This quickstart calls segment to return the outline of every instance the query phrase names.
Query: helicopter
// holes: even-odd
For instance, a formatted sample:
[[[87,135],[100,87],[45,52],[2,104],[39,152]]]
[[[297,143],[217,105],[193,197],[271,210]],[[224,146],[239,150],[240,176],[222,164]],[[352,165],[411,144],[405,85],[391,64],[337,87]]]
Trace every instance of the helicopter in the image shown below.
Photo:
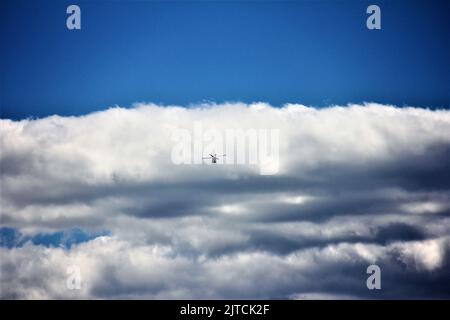
[[[209,154],[210,157],[204,157],[201,159],[211,159],[212,163],[217,163],[217,161],[220,157],[224,157],[227,155],[225,154],[218,156],[217,155],[215,152],[213,156],[213,154]]]

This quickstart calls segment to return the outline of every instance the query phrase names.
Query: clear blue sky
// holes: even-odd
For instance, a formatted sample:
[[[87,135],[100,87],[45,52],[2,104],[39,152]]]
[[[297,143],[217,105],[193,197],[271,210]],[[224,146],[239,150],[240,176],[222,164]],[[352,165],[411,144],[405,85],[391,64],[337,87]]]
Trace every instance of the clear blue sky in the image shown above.
[[[448,108],[449,94],[449,1],[377,1],[200,2],[56,1],[1,1],[1,118],[41,117],[53,114],[78,115],[116,105],[127,106],[140,101],[184,105],[204,101],[265,101],[277,106],[287,103],[300,103],[317,106],[368,101],[393,104]],[[66,27],[66,6],[78,3],[82,12],[82,30],[69,32]],[[366,27],[366,9],[369,4],[378,4],[382,11],[382,31],[369,31]]]

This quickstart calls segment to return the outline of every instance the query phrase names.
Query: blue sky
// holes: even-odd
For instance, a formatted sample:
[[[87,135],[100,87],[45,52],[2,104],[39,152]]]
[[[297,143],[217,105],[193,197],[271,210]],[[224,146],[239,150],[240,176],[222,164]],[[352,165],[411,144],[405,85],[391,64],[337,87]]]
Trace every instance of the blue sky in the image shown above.
[[[81,115],[115,105],[128,106],[139,101],[185,105],[205,101],[264,101],[276,106],[291,103],[322,106],[370,101],[389,104],[448,108],[449,86],[448,2],[384,1],[200,2],[54,1],[3,1],[1,5],[1,67],[2,71],[1,118],[41,117],[54,114],[65,115]],[[366,27],[366,8],[371,3],[379,4],[382,12],[382,30],[369,31]],[[82,29],[77,31],[66,30],[66,6],[77,3],[82,10]]]
[[[35,245],[42,245],[48,247],[57,247],[62,246],[70,249],[72,245],[88,241],[101,236],[109,235],[109,233],[105,231],[104,232],[92,233],[86,231],[78,228],[48,233],[38,233],[32,236],[22,234],[18,229],[7,227],[0,227],[0,247],[12,248],[15,247],[20,247],[29,242]]]

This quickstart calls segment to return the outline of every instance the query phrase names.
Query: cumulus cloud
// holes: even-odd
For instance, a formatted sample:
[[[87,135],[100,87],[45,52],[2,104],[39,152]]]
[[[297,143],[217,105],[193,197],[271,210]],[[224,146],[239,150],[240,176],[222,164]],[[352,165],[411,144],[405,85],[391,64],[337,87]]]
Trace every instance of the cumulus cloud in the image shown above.
[[[199,105],[188,108],[140,103],[131,109],[117,108],[78,117],[52,117],[16,121],[1,119],[1,226],[14,229],[31,238],[37,234],[54,234],[63,230],[80,229],[89,234],[109,234],[77,243],[68,248],[26,242],[16,247],[1,247],[1,298],[293,298],[419,298],[448,297],[449,263],[450,111],[407,108],[371,104],[317,109],[299,105],[287,105],[279,109],[263,103],[250,104]],[[177,164],[173,162],[174,132],[189,132],[194,150],[196,127],[200,124],[204,133],[213,130],[222,134],[229,130],[279,130],[277,174],[262,176],[259,164],[218,163],[212,166],[192,151],[193,164]],[[371,263],[381,266],[383,287],[379,292],[366,289],[366,269]],[[80,266],[82,281],[81,290],[68,290],[66,268],[71,265]],[[203,136],[201,155],[225,151],[225,145],[213,145]]]

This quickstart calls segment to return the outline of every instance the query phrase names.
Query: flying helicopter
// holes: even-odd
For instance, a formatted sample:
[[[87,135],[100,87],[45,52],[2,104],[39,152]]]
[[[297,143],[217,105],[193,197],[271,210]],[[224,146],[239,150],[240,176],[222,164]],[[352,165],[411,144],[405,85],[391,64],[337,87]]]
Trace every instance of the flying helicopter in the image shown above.
[[[221,157],[225,157],[226,155],[227,154],[220,155],[218,156],[215,152],[213,156],[213,154],[209,154],[210,157],[204,157],[201,159],[211,159],[212,164],[213,163],[217,163],[217,160]]]

